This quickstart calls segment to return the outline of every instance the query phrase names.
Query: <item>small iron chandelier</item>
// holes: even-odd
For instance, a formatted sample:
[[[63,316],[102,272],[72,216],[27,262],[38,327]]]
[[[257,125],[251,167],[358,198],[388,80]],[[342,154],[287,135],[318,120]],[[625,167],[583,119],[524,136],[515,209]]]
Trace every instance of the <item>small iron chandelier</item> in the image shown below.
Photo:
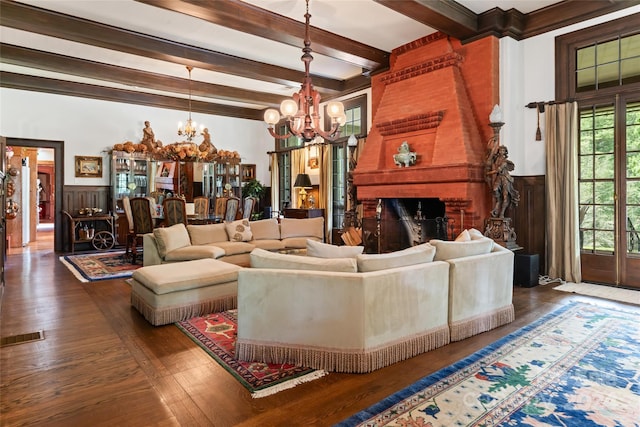
[[[287,135],[279,135],[274,131],[274,127],[281,119],[280,113],[272,108],[265,111],[264,120],[269,125],[268,129],[270,134],[277,139],[286,139],[292,136],[297,136],[307,143],[319,136],[327,140],[333,141],[339,137],[339,129],[346,121],[343,103],[335,101],[327,104],[327,113],[331,119],[331,128],[327,131],[321,130],[319,112],[320,94],[314,89],[310,75],[310,64],[313,59],[310,38],[310,25],[309,0],[306,0],[306,18],[303,54],[301,58],[305,67],[304,79],[299,92],[293,94],[292,98],[281,102],[280,111],[286,120]]]
[[[191,116],[191,112],[192,108],[191,104],[192,100],[191,89],[191,72],[194,67],[188,66],[186,67],[189,74],[189,113],[188,119],[184,125],[183,125],[182,121],[178,123],[178,136],[185,136],[187,141],[191,142],[193,138],[197,135],[196,122],[192,121]],[[202,131],[203,126],[202,124],[201,129]]]

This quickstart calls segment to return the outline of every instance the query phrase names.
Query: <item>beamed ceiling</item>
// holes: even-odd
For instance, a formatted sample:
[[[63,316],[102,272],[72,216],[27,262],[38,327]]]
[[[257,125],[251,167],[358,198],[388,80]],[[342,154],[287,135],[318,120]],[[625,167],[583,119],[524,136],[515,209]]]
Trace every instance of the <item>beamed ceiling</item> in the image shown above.
[[[14,1],[0,0],[0,87],[91,98],[180,110],[188,109],[189,80],[186,66],[193,67],[191,86],[193,112],[261,120],[265,108],[275,106],[298,89],[303,77],[302,53],[305,5],[303,0],[152,0]],[[388,69],[389,54],[392,49],[439,30],[466,43],[488,35],[519,40],[638,4],[640,0],[458,0],[310,0],[311,44],[314,60],[311,64],[313,83],[324,101],[369,87],[371,75]]]

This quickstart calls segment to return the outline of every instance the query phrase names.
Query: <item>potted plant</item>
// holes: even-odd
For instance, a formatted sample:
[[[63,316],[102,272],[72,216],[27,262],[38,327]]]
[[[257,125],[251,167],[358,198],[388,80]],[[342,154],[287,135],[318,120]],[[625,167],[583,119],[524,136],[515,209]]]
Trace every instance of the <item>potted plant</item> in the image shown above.
[[[256,198],[256,205],[259,206],[260,202],[260,198],[264,195],[266,188],[258,180],[254,178],[244,183],[242,190],[242,198],[251,197]],[[252,214],[252,220],[258,219],[262,216],[262,212]]]

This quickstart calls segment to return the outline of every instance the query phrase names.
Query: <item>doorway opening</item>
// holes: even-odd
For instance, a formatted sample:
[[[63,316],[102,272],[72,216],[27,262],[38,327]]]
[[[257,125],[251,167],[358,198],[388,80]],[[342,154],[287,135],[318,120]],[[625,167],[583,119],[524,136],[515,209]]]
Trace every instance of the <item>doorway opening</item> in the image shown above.
[[[28,204],[29,218],[28,225],[35,233],[35,238],[30,235],[29,244],[36,250],[53,250],[57,252],[63,252],[63,216],[61,215],[63,199],[64,165],[64,143],[60,141],[42,140],[6,137],[6,147],[13,147],[14,152],[24,153],[24,165],[28,167],[30,179],[24,184],[29,187],[30,196]],[[21,252],[32,249],[28,246],[11,244],[7,253]],[[44,217],[42,211],[43,206],[45,208]],[[42,190],[38,187],[40,183]],[[7,231],[11,231],[8,226]]]

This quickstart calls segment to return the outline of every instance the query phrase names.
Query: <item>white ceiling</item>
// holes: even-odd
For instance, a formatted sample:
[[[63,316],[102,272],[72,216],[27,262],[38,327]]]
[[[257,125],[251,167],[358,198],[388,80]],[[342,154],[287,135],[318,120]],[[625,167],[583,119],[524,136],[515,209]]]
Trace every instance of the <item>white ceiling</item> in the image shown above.
[[[19,2],[161,38],[278,66],[302,71],[301,46],[293,46],[244,33],[197,18],[132,0],[20,0]],[[372,0],[310,0],[311,25],[387,52],[397,47],[432,33],[436,30]],[[0,42],[105,63],[186,79],[188,75],[185,64],[164,61],[0,26]],[[286,96],[297,90],[296,86],[273,83],[196,68],[192,72],[193,81],[205,82]],[[155,90],[102,80],[0,62],[0,71],[44,77],[185,98],[185,92]],[[553,0],[457,0],[460,4],[477,14],[498,7],[504,10],[514,8],[523,13],[528,13],[558,2]],[[311,68],[312,74],[337,79],[348,79],[363,73],[362,67],[315,53]],[[245,0],[245,2],[304,23],[305,3],[301,0]],[[212,92],[209,96],[192,99],[262,109],[265,105],[216,99],[216,94]],[[210,5],[222,0],[214,0]]]

